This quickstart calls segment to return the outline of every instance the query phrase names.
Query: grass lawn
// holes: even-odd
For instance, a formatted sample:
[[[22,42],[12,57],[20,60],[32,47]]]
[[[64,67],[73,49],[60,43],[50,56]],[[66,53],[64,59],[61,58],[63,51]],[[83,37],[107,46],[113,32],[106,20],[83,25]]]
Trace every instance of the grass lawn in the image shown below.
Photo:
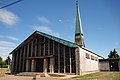
[[[120,80],[120,72],[97,72],[99,73],[95,73],[82,76],[79,76],[73,79],[77,80]]]
[[[7,73],[11,73],[10,72],[8,68],[0,68],[0,77],[4,76],[6,72]]]

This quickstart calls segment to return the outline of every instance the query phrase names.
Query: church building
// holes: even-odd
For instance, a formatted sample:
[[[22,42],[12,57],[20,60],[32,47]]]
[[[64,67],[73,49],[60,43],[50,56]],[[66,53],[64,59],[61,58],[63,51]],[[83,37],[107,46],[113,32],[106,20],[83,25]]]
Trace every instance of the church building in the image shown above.
[[[14,75],[15,74],[23,72],[32,72],[55,73],[59,73],[72,74],[81,75],[93,72],[95,72],[99,71],[99,59],[100,59],[104,58],[102,57],[90,50],[85,47],[84,36],[83,34],[81,21],[79,9],[78,2],[76,2],[76,17],[75,34],[75,42],[70,42],[54,36],[38,31],[36,31],[32,34],[24,41],[11,52],[10,54],[12,54],[12,67],[11,71]]]

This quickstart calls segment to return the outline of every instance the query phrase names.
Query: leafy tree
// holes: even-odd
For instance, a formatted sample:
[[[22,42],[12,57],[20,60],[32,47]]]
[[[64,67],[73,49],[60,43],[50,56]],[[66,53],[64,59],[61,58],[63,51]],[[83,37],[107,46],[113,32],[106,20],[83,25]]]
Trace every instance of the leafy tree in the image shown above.
[[[112,51],[111,50],[108,56],[108,58],[119,58],[120,57],[115,49]]]
[[[0,68],[4,67],[2,66],[5,65],[5,63],[2,58],[1,56],[0,59]]]
[[[0,61],[2,61],[2,57],[0,57]]]
[[[112,58],[113,54],[113,52],[111,50],[110,53],[109,52],[108,58]]]
[[[6,60],[5,59],[5,63],[6,65],[10,65],[11,60],[9,56],[8,56]]]
[[[8,56],[4,62],[5,62],[5,67],[10,68],[10,66],[11,60],[9,56]]]

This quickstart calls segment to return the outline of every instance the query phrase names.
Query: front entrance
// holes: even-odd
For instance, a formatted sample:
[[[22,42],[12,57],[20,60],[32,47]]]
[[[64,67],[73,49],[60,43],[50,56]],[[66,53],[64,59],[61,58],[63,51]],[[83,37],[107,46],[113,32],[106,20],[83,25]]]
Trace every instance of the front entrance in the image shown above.
[[[34,71],[39,72],[44,72],[43,68],[44,70],[44,58],[39,58],[41,59],[36,59],[36,70]],[[47,61],[46,68],[47,66],[47,72],[50,72],[50,58],[46,59]]]
[[[26,58],[29,59],[25,61],[27,61],[26,67],[26,71],[35,72],[43,72],[47,73],[48,72],[53,73],[54,71],[54,60],[53,55],[49,55],[51,56],[46,56],[34,57],[30,57]]]
[[[43,72],[43,66],[44,64],[43,63],[44,59],[36,59],[36,72]]]

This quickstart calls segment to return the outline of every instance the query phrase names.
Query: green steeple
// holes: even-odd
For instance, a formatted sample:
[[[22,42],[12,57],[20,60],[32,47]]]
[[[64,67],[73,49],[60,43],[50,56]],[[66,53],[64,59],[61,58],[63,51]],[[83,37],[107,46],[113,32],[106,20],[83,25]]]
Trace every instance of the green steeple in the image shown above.
[[[84,39],[82,28],[82,24],[81,21],[79,8],[78,1],[76,1],[76,18],[75,31],[75,43],[81,46],[84,46],[85,48]]]

